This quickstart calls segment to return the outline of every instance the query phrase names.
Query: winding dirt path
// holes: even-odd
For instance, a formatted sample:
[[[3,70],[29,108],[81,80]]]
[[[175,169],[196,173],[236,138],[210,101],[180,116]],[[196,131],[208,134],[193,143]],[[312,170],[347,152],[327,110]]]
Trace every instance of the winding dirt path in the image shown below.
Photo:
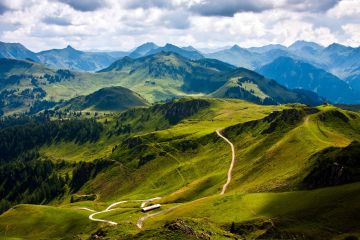
[[[228,171],[227,178],[227,182],[224,184],[221,192],[220,195],[223,195],[227,189],[227,188],[231,181],[231,177],[233,166],[234,168],[235,160],[235,150],[234,146],[231,141],[226,138],[226,137],[221,134],[221,130],[216,130],[217,135],[222,138],[230,145],[232,153],[232,160]]]
[[[102,222],[109,223],[107,224],[113,225],[117,225],[117,223],[116,222],[103,219],[95,218],[96,215],[99,214],[112,211],[117,209],[119,208],[113,208],[113,207],[124,203],[131,202],[142,202],[141,204],[141,208],[145,206],[148,203],[161,198],[162,197],[154,197],[156,198],[152,198],[143,200],[129,200],[121,201],[113,203],[106,208],[105,210],[101,211],[96,211],[92,209],[84,207],[79,208],[77,209],[93,212],[93,213],[89,215],[89,219],[93,221]]]
[[[78,209],[94,212],[93,213],[89,215],[89,219],[93,221],[103,222],[107,223],[111,225],[117,225],[117,223],[116,222],[103,219],[95,218],[96,215],[99,214],[111,211],[118,209],[119,208],[114,208],[115,206],[128,202],[141,202],[140,208],[141,206],[141,208],[145,207],[147,203],[160,199],[160,197],[156,197],[154,198],[142,200],[131,200],[121,201],[113,203],[106,208],[105,210],[101,211],[97,211],[84,207]],[[232,174],[232,170],[234,166],[235,162],[235,148],[232,142],[222,135],[220,128],[219,130],[216,130],[217,135],[223,139],[230,145],[232,153],[232,159],[227,175],[227,180],[225,184],[223,186],[222,190],[220,194],[223,195],[227,189],[227,188],[231,181]],[[142,228],[144,221],[148,218],[168,212],[180,206],[180,205],[170,208],[154,213],[145,215],[138,220],[136,226],[140,229]]]

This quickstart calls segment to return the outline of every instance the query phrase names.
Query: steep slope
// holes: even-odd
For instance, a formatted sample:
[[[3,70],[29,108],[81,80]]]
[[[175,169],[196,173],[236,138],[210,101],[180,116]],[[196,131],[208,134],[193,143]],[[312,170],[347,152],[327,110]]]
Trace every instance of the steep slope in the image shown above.
[[[22,59],[31,59],[34,61],[39,61],[39,60],[36,54],[25,47],[22,44],[18,43],[10,43],[0,42],[0,58]]]
[[[41,62],[53,68],[58,69],[68,69],[80,71],[95,71],[103,68],[109,65],[114,61],[118,59],[111,54],[113,53],[101,52],[86,52],[80,51],[75,49],[68,45],[65,49],[55,49],[44,51],[37,53],[37,55]]]
[[[70,100],[67,102],[65,104],[61,109],[73,111],[85,110],[102,111],[114,111],[116,112],[125,110],[130,108],[137,107],[147,106],[148,104],[146,100],[136,93],[128,89],[121,87],[109,87],[107,88],[103,88],[93,93],[86,96],[80,96]]]
[[[305,62],[285,57],[281,57],[258,69],[257,71],[267,77],[275,80],[279,83],[291,89],[299,88],[313,91],[330,101],[334,103],[359,103],[360,99],[359,94],[352,90],[347,83],[333,75],[321,69],[315,67]]]
[[[310,105],[318,105],[324,101],[315,94],[310,92],[296,90],[294,91],[287,89],[273,80],[268,79],[252,71],[242,68],[238,68],[227,76],[228,81],[221,87],[208,96],[219,98],[238,98],[261,104],[302,103]]]

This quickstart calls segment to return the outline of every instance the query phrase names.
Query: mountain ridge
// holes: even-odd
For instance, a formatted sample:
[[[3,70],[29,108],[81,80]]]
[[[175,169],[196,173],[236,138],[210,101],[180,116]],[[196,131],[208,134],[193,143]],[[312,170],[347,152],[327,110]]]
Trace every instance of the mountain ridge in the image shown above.
[[[355,104],[360,102],[358,95],[346,82],[323,70],[315,67],[310,64],[300,60],[295,60],[288,57],[279,57],[272,62],[259,68],[257,71],[262,74],[270,78],[291,89],[298,88],[304,89],[317,92],[318,94],[332,102],[337,103],[342,103]]]

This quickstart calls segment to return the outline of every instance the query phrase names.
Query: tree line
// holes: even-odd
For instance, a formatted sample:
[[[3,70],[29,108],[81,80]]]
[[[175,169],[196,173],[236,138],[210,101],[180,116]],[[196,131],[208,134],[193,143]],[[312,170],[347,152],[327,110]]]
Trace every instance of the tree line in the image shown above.
[[[47,121],[43,123],[31,122],[26,124],[8,127],[0,130],[0,162],[6,162],[17,157],[19,154],[34,148],[53,141],[74,141],[80,144],[90,141],[96,141],[100,136],[101,132],[103,129],[102,125],[93,119],[78,120],[57,121]]]

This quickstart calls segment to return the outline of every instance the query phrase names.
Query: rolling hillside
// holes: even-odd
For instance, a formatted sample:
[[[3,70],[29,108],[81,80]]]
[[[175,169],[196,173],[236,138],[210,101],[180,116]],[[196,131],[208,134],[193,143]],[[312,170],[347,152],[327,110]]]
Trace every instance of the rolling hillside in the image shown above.
[[[121,87],[109,87],[107,88],[103,88],[93,93],[86,96],[80,96],[70,100],[66,102],[64,106],[60,108],[68,111],[82,111],[86,110],[95,111],[111,111],[118,112],[123,111],[130,108],[147,106],[148,102],[139,95],[132,91],[128,89]]]
[[[88,238],[98,236],[104,238],[147,239],[159,237],[166,239],[194,239],[199,238],[230,239],[242,237],[264,239],[283,238],[312,238],[319,239],[340,238],[359,235],[357,212],[360,208],[359,201],[358,166],[356,162],[360,128],[360,114],[326,105],[314,108],[297,105],[264,106],[234,99],[184,99],[162,104],[158,104],[150,107],[130,110],[119,115],[107,116],[107,124],[100,117],[97,121],[102,127],[92,124],[92,128],[100,129],[99,135],[92,136],[90,131],[78,131],[86,134],[76,141],[63,134],[48,132],[54,136],[64,137],[57,140],[50,137],[48,142],[35,141],[32,149],[39,149],[39,156],[30,161],[38,161],[43,158],[62,165],[52,168],[61,174],[70,173],[68,183],[64,182],[65,192],[51,200],[51,206],[20,205],[0,215],[0,235],[16,238],[51,238],[67,236]],[[112,204],[124,200],[150,199],[155,197],[162,197],[153,203],[162,203],[161,209],[153,212],[158,214],[144,220],[141,230],[137,225],[139,219],[148,215],[140,212],[139,206],[141,202],[131,201],[114,206],[112,210],[101,212],[95,217],[118,223],[115,225],[92,221],[87,218],[92,212],[80,208],[102,211]],[[231,158],[230,146],[214,132],[221,128],[223,133],[235,146],[236,160],[229,187],[224,196],[219,194],[225,181]],[[74,202],[75,197],[93,195],[97,197]],[[64,129],[59,128],[60,133],[69,129],[65,124],[76,124],[63,122]],[[68,221],[76,221],[76,227],[70,228]],[[10,129],[5,129],[0,132],[2,138]],[[49,228],[37,227],[46,222]],[[49,126],[40,124],[38,130]],[[26,229],[39,229],[36,231],[26,231]],[[19,130],[18,134],[27,133]]]
[[[319,105],[324,101],[314,93],[297,90],[293,91],[286,88],[274,81],[266,78],[252,71],[242,68],[238,68],[226,77],[230,79],[221,87],[208,96],[219,98],[234,98],[243,99],[260,104],[271,104],[294,103],[304,103],[310,105]]]
[[[103,69],[98,73],[107,74],[126,74],[127,84],[130,88],[140,93],[147,91],[147,95],[158,92],[159,96],[155,95],[151,98],[162,99],[161,93],[165,96],[169,94],[168,98],[178,95],[183,95],[186,93],[205,93],[210,92],[221,86],[224,82],[224,75],[235,69],[232,65],[221,62],[217,60],[206,59],[196,60],[191,60],[173,52],[160,52],[160,53],[136,59],[124,58],[115,62],[107,68]]]

